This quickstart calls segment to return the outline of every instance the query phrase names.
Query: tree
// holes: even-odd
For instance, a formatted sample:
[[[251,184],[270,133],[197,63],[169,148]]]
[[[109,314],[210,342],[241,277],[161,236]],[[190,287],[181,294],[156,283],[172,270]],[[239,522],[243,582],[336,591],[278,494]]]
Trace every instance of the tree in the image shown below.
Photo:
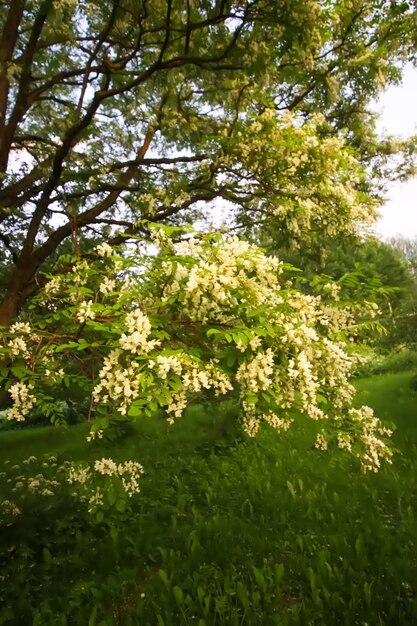
[[[411,239],[400,236],[390,238],[389,243],[393,250],[399,257],[407,266],[410,272],[415,276],[417,276],[417,238]]]
[[[409,277],[409,284],[404,299],[400,313],[393,321],[393,330],[392,334],[394,341],[398,344],[407,344],[415,348],[416,344],[417,316],[417,239],[409,239],[402,237],[394,237],[389,240],[389,245],[392,251],[403,265],[407,268],[407,273]]]
[[[70,247],[81,257],[97,243],[120,244],[139,234],[148,237],[145,219],[168,223],[188,222],[218,199],[232,204],[243,227],[269,220],[284,238],[306,241],[313,230],[329,235],[356,230],[366,223],[374,210],[366,170],[383,175],[387,155],[399,148],[390,141],[378,142],[368,104],[384,85],[401,80],[401,64],[415,55],[415,15],[412,1],[396,2],[377,0],[322,2],[299,0],[283,3],[266,0],[92,0],[8,0],[0,6],[0,213],[2,253],[4,263],[0,324],[8,325],[42,284],[48,271],[66,269],[59,259]]]

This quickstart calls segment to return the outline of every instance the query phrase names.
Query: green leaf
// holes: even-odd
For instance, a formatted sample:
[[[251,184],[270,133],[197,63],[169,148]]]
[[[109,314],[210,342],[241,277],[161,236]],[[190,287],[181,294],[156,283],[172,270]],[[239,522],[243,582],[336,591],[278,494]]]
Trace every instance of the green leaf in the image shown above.
[[[158,574],[160,578],[164,584],[166,588],[169,588],[170,586],[170,582],[167,575],[165,571],[162,568],[158,570]]]
[[[180,607],[183,603],[183,598],[184,600],[183,593],[180,587],[176,586],[174,586],[173,589],[174,596],[177,603]]]
[[[42,550],[42,557],[44,562],[47,566],[51,565],[51,564],[53,560],[51,553],[47,547],[44,547]]]
[[[143,406],[140,406],[136,404],[132,404],[129,409],[127,414],[128,414],[129,417],[136,417],[142,414],[143,412]]]
[[[223,334],[223,331],[214,328],[210,328],[206,333],[207,336],[210,336],[218,334]]]
[[[249,599],[248,592],[245,586],[239,581],[237,584],[236,589],[237,595],[242,605],[245,612],[249,612],[250,610],[250,603]]]
[[[252,566],[252,567],[257,585],[260,589],[264,590],[266,586],[265,582],[265,578],[260,570],[254,566]]]
[[[108,502],[108,503],[111,507],[116,501],[118,495],[117,490],[114,484],[115,483],[110,483],[107,488],[105,494],[106,492],[106,498]]]
[[[293,498],[295,498],[296,497],[296,493],[294,487],[290,481],[286,481],[287,487]]]
[[[237,356],[235,351],[230,350],[227,355],[226,362],[227,367],[233,367],[237,359]]]

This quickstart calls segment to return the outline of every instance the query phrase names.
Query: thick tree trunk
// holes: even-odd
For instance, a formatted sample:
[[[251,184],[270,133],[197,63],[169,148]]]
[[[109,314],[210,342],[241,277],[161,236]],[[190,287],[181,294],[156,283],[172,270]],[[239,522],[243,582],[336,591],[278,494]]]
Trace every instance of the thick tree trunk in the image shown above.
[[[3,299],[0,303],[0,326],[9,327],[17,317],[28,296],[34,291],[33,286],[33,279],[35,270],[32,266],[16,268],[10,280],[9,286]],[[11,405],[11,398],[9,393],[3,389],[0,389],[0,411]]]
[[[18,294],[8,292],[0,304],[0,326],[9,326],[13,321],[17,315],[19,309],[18,298]],[[0,410],[3,410],[7,408],[11,405],[11,398],[9,393],[4,389],[0,389]]]
[[[34,291],[34,278],[37,268],[30,263],[26,264],[21,264],[16,267],[11,276],[7,290],[0,304],[0,326],[9,326],[14,320],[27,299]]]
[[[23,303],[20,298],[18,292],[12,291],[8,291],[0,304],[0,326],[9,326],[17,316],[20,309]]]

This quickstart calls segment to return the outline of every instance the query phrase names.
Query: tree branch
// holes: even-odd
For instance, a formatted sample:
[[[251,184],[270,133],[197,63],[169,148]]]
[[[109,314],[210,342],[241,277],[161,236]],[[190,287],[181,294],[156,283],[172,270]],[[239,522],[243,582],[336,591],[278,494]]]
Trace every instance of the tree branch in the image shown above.
[[[50,236],[32,255],[33,261],[37,267],[56,249],[59,244],[71,234],[75,225],[79,229],[89,224],[107,210],[112,207],[120,195],[122,190],[117,190],[110,193],[100,202],[92,208],[79,215],[54,231]],[[150,128],[144,140],[137,153],[137,157],[136,161],[143,159],[157,130],[157,126]],[[137,165],[130,165],[126,171],[120,174],[118,182],[121,186],[126,185],[133,176],[137,168]]]
[[[22,56],[22,64],[21,76],[17,95],[15,105],[11,113],[9,120],[4,129],[3,135],[0,139],[0,172],[6,172],[9,158],[10,147],[12,143],[14,133],[22,118],[30,106],[30,102],[28,89],[30,82],[32,62],[38,40],[41,34],[49,12],[52,6],[52,0],[44,0],[39,9],[25,50]]]
[[[103,30],[99,37],[96,45],[86,65],[81,93],[76,110],[79,115],[82,109],[84,99],[88,83],[89,76],[93,62],[95,61],[99,52],[111,31],[115,21],[117,11],[119,7],[119,0],[114,0],[112,11],[106,26]]]
[[[10,5],[9,11],[5,22],[0,42],[0,137],[3,133],[6,122],[6,116],[9,90],[8,69],[8,65],[12,59],[14,50],[18,36],[19,26],[21,22],[23,15],[25,0],[14,0]]]

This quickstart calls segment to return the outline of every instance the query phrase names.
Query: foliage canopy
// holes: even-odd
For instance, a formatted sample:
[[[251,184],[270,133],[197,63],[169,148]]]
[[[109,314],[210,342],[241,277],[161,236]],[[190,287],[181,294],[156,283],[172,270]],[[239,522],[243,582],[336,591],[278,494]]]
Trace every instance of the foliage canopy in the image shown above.
[[[214,199],[231,203],[241,225],[266,222],[285,239],[308,240],[309,232],[348,232],[362,225],[373,210],[364,165],[382,176],[388,154],[402,146],[377,141],[369,102],[384,85],[400,80],[402,62],[415,59],[415,15],[412,1],[355,0],[271,2],[267,0],[112,0],[9,0],[0,5],[0,211],[2,254],[5,270],[2,280],[3,301],[0,305],[0,322],[8,324],[42,281],[42,272],[58,267],[60,254],[71,247],[81,255],[91,248],[91,242],[123,243],[134,234],[148,235],[142,219],[168,223],[194,219],[197,212],[210,213]]]

